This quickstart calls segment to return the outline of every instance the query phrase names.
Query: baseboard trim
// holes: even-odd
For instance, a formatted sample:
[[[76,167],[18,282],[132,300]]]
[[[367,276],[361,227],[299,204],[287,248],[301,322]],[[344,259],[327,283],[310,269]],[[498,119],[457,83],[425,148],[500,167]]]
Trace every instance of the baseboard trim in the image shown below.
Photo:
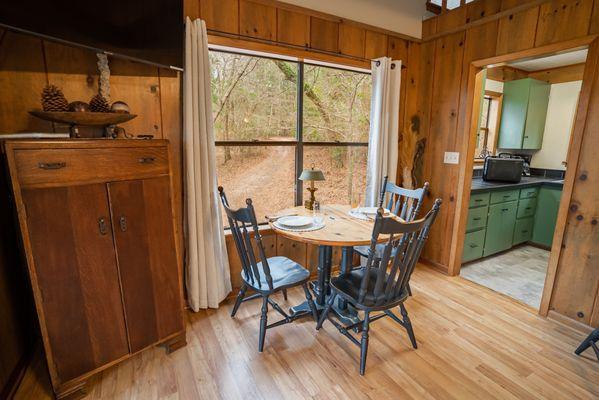
[[[419,263],[427,266],[432,268],[437,271],[440,272],[445,275],[449,275],[448,272],[448,266],[439,263],[425,258],[420,257]]]
[[[548,313],[547,318],[554,321],[587,335],[591,333],[594,329],[594,328],[581,322],[559,313],[551,309]]]

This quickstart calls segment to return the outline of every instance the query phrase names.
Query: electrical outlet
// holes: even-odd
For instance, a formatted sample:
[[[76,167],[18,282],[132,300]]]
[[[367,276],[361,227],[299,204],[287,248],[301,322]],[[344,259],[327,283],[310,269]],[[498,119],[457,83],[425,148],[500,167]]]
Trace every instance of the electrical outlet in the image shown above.
[[[445,152],[444,155],[444,163],[449,164],[458,164],[459,162],[459,153],[457,152]]]

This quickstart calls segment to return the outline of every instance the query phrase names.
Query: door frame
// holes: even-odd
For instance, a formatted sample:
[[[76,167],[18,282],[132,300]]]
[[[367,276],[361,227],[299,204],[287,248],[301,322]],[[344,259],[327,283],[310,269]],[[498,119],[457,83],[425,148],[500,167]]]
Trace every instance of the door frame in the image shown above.
[[[594,45],[599,45],[599,35],[590,35],[584,37],[543,46],[498,56],[472,61],[469,67],[467,95],[467,106],[466,115],[470,115],[470,125],[468,131],[468,140],[464,140],[460,152],[466,159],[460,166],[457,197],[456,212],[454,219],[448,274],[453,277],[460,274],[462,253],[466,229],[476,142],[476,133],[478,126],[478,117],[480,110],[480,102],[475,100],[481,94],[483,81],[481,72],[484,67],[503,65],[510,61],[551,55],[590,47]],[[585,64],[585,73],[583,77],[582,88],[576,113],[574,126],[571,136],[567,159],[567,166],[563,189],[542,298],[539,313],[545,317],[549,312],[550,302],[555,282],[566,225],[566,218],[573,190],[573,186],[577,168],[588,110],[592,82],[587,81],[594,78],[592,74],[588,74],[587,70],[593,67],[593,62],[588,55]],[[585,87],[589,87],[586,94],[584,91]]]

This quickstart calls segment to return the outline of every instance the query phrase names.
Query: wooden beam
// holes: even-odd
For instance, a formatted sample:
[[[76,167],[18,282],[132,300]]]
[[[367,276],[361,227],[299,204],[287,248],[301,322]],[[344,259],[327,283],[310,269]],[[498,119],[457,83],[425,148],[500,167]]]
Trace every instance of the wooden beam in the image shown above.
[[[528,72],[523,70],[508,66],[498,66],[500,67],[487,68],[487,78],[489,79],[503,82],[515,80],[527,78],[530,74]]]
[[[560,67],[530,72],[528,77],[544,81],[553,84],[567,82],[578,81],[583,79],[584,69],[585,64],[583,63]]]

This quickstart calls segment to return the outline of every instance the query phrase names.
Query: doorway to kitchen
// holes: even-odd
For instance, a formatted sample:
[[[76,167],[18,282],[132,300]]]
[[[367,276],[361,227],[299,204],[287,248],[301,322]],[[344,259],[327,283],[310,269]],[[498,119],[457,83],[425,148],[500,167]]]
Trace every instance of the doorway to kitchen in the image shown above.
[[[471,179],[469,204],[465,207],[466,218],[459,276],[508,296],[539,311],[543,293],[567,165],[568,149],[575,118],[588,49],[578,50],[508,62],[501,65],[488,65],[481,71],[474,99],[473,112],[477,112],[478,118],[473,140],[474,144],[472,171],[466,179]]]

